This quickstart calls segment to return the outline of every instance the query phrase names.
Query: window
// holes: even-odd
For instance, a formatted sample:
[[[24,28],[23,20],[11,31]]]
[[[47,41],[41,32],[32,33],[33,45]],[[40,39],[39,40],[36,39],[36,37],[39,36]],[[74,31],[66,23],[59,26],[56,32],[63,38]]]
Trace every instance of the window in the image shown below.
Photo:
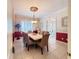
[[[25,32],[32,31],[33,27],[32,25],[34,25],[30,22],[32,21],[22,21],[21,24],[21,31]]]

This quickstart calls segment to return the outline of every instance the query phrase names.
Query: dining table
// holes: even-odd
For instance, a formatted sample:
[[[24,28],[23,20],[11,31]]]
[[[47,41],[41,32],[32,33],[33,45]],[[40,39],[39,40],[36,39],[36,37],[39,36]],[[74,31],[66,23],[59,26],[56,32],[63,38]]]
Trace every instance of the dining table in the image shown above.
[[[32,41],[36,42],[41,40],[43,36],[42,34],[34,33],[28,33],[29,39],[30,37]]]
[[[43,36],[42,34],[34,33],[28,33],[29,39],[35,44],[31,45],[34,46],[36,49],[38,46],[37,44],[39,41],[40,43]]]

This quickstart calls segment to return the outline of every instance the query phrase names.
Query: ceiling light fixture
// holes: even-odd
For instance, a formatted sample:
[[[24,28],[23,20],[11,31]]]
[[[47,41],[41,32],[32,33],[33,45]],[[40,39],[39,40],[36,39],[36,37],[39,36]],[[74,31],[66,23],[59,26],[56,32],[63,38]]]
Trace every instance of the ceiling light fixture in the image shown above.
[[[38,8],[36,7],[32,7],[29,9],[33,12],[39,11],[38,10]]]
[[[32,7],[34,6],[30,7],[30,11],[34,12],[33,13],[33,19],[32,23],[35,23],[33,24],[37,23],[37,20],[35,20],[35,12],[39,10],[38,9],[37,7]]]

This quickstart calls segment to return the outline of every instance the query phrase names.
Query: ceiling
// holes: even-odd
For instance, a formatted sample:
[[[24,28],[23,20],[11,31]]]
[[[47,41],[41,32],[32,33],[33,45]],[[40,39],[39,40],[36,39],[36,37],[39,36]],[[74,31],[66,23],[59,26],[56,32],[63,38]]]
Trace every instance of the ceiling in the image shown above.
[[[33,14],[30,10],[30,7],[33,6],[38,7],[38,10],[35,14],[36,17],[42,18],[50,14],[59,10],[68,6],[68,0],[13,0],[13,4],[14,12],[16,15],[29,16],[33,16]]]

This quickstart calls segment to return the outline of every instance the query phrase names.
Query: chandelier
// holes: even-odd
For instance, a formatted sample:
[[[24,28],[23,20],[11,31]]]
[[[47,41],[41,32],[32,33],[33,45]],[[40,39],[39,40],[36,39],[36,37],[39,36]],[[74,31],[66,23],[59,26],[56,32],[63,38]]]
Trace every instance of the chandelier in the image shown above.
[[[35,19],[35,12],[38,11],[38,8],[33,6],[31,8],[30,6],[30,11],[34,12],[33,13],[33,19],[32,23],[37,23],[37,21]]]
[[[30,9],[33,13],[34,12],[38,11],[38,8],[36,7],[30,7]]]

